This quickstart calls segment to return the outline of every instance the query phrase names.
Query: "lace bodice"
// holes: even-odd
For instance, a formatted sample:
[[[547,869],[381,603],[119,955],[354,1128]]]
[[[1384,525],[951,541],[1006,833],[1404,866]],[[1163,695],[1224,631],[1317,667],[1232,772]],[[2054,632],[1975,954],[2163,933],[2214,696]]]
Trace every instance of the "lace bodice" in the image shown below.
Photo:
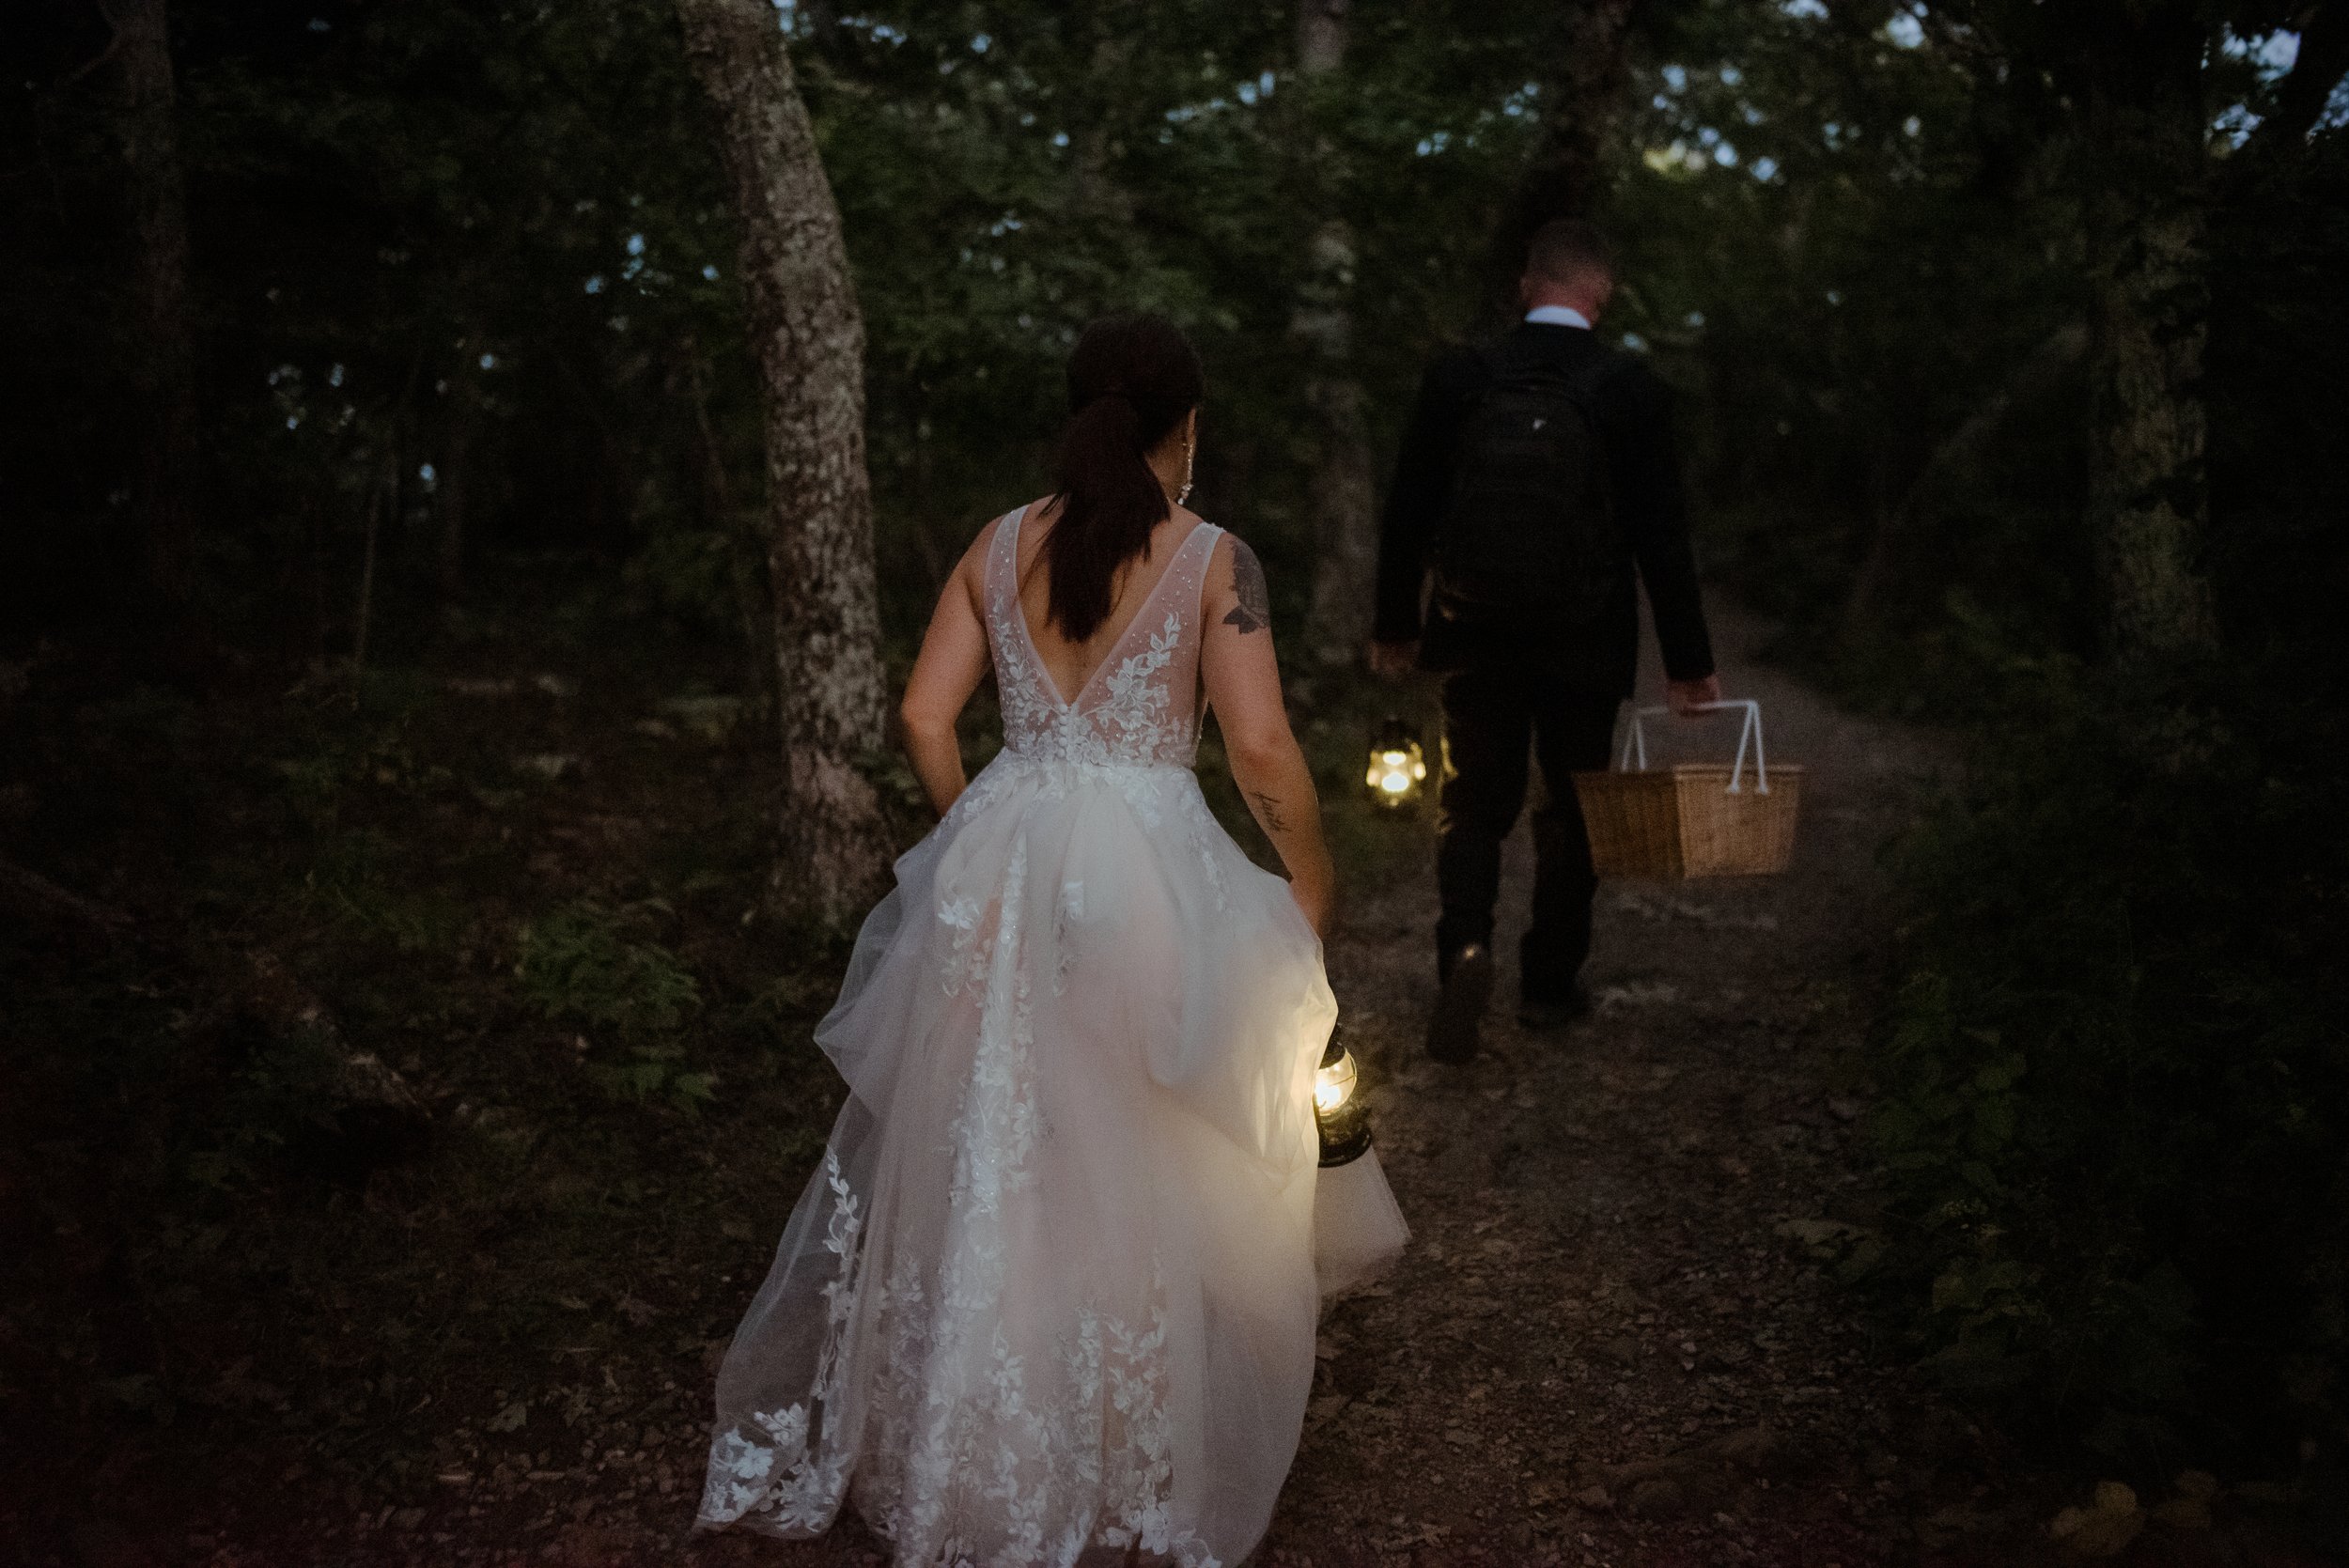
[[[1072,699],[1063,699],[1047,671],[1027,626],[1019,592],[1019,533],[1027,506],[1005,516],[992,541],[985,574],[986,620],[1001,695],[1006,751],[1024,758],[1124,766],[1190,768],[1195,756],[1199,713],[1200,599],[1207,564],[1221,529],[1202,521],[1186,536],[1132,620]]]

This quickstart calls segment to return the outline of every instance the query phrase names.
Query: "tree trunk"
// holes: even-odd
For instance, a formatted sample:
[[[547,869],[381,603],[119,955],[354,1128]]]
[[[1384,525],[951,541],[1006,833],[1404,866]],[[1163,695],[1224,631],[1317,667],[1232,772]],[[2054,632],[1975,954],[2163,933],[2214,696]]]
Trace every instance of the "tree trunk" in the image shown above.
[[[1552,69],[1540,75],[1540,141],[1499,229],[1492,264],[1496,303],[1502,314],[1514,318],[1517,281],[1522,272],[1528,240],[1543,224],[1560,217],[1591,217],[1602,204],[1606,149],[1629,83],[1627,23],[1634,0],[1583,0],[1562,10],[1557,37],[1548,48]]]
[[[189,596],[199,451],[189,287],[189,245],[183,180],[176,132],[176,88],[169,45],[166,0],[121,0],[109,15],[117,31],[114,120],[124,164],[133,319],[127,347],[140,441],[135,493],[145,568],[150,584],[169,600]]]
[[[474,426],[481,408],[474,388],[474,371],[469,358],[452,379],[446,409],[444,440],[434,486],[439,526],[435,546],[435,573],[438,591],[443,600],[453,603],[463,598],[473,483]],[[479,341],[477,334],[467,337],[468,344]]]
[[[1884,514],[1845,602],[1843,616],[1846,634],[1865,634],[1881,616],[1906,555],[1927,522],[1946,511],[1952,497],[1983,470],[2014,415],[2044,402],[2078,365],[2088,349],[2088,331],[2076,322],[2059,328],[2032,350],[2012,375],[1936,450],[1900,502]]]
[[[2328,104],[2332,92],[2349,70],[2349,0],[2328,0],[2304,7],[2291,21],[2300,39],[2295,66],[2279,85],[2273,113],[2256,131],[2251,144],[2258,150],[2279,154],[2302,152]]]
[[[1098,245],[1101,237],[1109,237],[1109,246],[1095,253],[1112,277],[1133,259],[1135,211],[1133,198],[1117,179],[1113,162],[1120,149],[1114,132],[1118,115],[1131,107],[1132,91],[1128,75],[1145,18],[1133,0],[1105,0],[1088,8],[1088,59],[1083,74],[1066,100],[1075,116],[1073,172],[1069,192],[1072,221]],[[1096,309],[1123,308],[1113,298],[1096,302]]]
[[[396,433],[387,434],[386,466],[378,485],[370,489],[365,525],[363,552],[350,660],[351,699],[354,708],[363,703],[367,652],[371,629],[380,543],[383,521],[397,520],[399,498],[399,449]]]
[[[1304,397],[1312,419],[1315,453],[1308,506],[1316,556],[1305,636],[1308,654],[1324,666],[1342,666],[1359,658],[1371,630],[1377,548],[1372,458],[1363,391],[1350,367],[1355,248],[1350,227],[1337,210],[1336,152],[1325,137],[1301,140],[1310,148],[1307,179],[1313,210],[1323,215],[1313,236],[1287,334],[1308,358]],[[1297,25],[1297,51],[1302,114],[1315,120],[1345,60],[1350,0],[1301,0]]]
[[[2120,658],[2198,652],[2216,644],[2212,598],[2199,561],[2209,515],[2205,465],[2206,419],[2200,388],[2209,303],[2205,267],[2207,132],[2200,71],[2205,34],[2192,0],[2168,0],[2156,5],[2111,4],[2086,54],[2091,167],[2087,220],[2092,304],[2088,365],[2091,394],[2090,502],[2112,650]]]
[[[780,860],[773,882],[780,902],[831,922],[858,913],[882,880],[889,856],[876,790],[857,764],[884,743],[884,689],[879,655],[876,572],[863,433],[863,327],[833,199],[773,8],[767,0],[675,0],[692,66],[720,113],[722,148],[742,223],[740,259],[749,326],[765,383],[770,565],[776,622],[777,706],[784,748]]]
[[[1626,27],[1633,0],[1588,0],[1567,12],[1554,69],[1545,76],[1541,147],[1521,188],[1527,236],[1542,223],[1560,216],[1587,216],[1600,205],[1606,147],[1629,81]]]
[[[752,711],[764,715],[771,700],[772,671],[766,651],[772,644],[771,591],[760,584],[754,525],[737,511],[724,452],[710,414],[706,356],[696,338],[689,334],[681,345],[696,432],[705,520],[724,541],[728,577],[745,660],[744,694]]]

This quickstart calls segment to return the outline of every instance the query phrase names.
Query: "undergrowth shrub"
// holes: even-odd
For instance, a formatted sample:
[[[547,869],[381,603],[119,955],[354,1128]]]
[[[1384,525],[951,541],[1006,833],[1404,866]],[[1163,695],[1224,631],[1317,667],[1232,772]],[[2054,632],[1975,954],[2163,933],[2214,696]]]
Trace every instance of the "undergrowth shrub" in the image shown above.
[[[594,1032],[607,1054],[585,1063],[589,1079],[613,1098],[640,1102],[657,1094],[689,1113],[711,1096],[714,1075],[686,1067],[683,1048],[673,1037],[702,1003],[697,984],[671,952],[646,934],[648,913],[666,908],[654,903],[616,910],[581,901],[522,925],[515,974],[530,1002],[549,1019],[580,1024]]]
[[[2155,1459],[2169,1441],[2271,1447],[2342,1424],[2349,1334],[2342,1261],[2349,1248],[2349,1035],[2344,1035],[2344,789],[2337,761],[2349,748],[2340,711],[2309,696],[2306,683],[2205,674],[2156,687],[2133,677],[2054,675],[1980,737],[1968,781],[1906,847],[1904,867],[1916,908],[1883,1067],[1887,1095],[1874,1124],[1896,1184],[1893,1277],[1904,1283],[1929,1369],[2108,1452]]]
[[[266,1182],[271,1169],[290,1147],[297,1152],[320,1129],[335,1127],[337,1112],[348,1109],[334,1094],[342,1075],[342,1052],[329,1032],[312,1028],[257,1034],[250,1050],[236,1061],[222,1084],[219,1102],[199,1125],[185,1127],[180,1171],[194,1186],[219,1193],[246,1193]]]

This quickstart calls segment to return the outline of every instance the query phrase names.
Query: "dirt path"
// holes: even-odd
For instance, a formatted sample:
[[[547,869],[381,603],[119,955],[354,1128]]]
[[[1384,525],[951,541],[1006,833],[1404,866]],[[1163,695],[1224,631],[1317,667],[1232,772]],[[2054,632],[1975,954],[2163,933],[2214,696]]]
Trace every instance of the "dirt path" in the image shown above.
[[[1523,826],[1508,846],[1495,1016],[1483,1058],[1463,1069],[1424,1060],[1418,1032],[1433,995],[1430,872],[1358,908],[1331,959],[1332,980],[1378,1088],[1373,1102],[1380,1153],[1416,1235],[1401,1267],[1374,1296],[1340,1305],[1324,1329],[1322,1379],[1267,1556],[1280,1563],[1468,1562],[1863,1564],[1908,1553],[1946,1466],[1974,1443],[1964,1424],[1916,1397],[1823,1263],[1845,1225],[1869,1221],[1857,1050],[1889,914],[1876,849],[1907,815],[1927,758],[1914,739],[1835,711],[1815,694],[1741,658],[1752,628],[1724,627],[1732,689],[1762,700],[1772,755],[1808,768],[1797,862],[1784,877],[1601,886],[1591,980],[1598,1014],[1562,1034],[1532,1035],[1515,1027],[1513,957],[1529,892],[1532,852]]]

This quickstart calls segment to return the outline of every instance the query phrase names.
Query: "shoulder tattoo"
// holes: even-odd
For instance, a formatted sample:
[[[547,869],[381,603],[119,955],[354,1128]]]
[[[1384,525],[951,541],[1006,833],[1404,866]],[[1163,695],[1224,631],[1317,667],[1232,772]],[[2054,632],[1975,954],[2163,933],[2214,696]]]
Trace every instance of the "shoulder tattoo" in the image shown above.
[[[1232,560],[1237,604],[1223,619],[1223,624],[1234,626],[1241,635],[1264,629],[1269,625],[1268,589],[1259,560],[1249,545],[1235,536]]]

